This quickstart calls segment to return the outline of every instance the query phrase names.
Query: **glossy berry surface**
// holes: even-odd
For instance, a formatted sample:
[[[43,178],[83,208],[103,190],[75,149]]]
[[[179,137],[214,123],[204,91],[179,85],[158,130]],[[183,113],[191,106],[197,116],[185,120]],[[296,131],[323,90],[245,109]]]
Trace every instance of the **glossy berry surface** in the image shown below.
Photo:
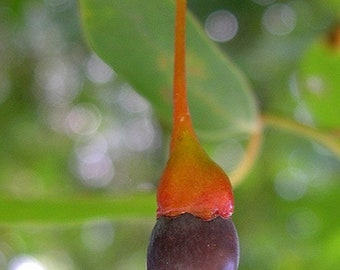
[[[238,266],[239,256],[239,246],[237,233],[230,217],[226,219],[219,217],[206,221],[187,213],[176,217],[167,217],[163,216],[158,219],[152,233],[148,249],[147,266],[147,270],[236,270]]]

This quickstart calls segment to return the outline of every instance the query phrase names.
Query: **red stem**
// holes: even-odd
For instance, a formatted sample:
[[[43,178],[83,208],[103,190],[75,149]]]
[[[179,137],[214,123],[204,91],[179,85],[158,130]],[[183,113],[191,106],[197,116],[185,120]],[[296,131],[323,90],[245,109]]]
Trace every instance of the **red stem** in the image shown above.
[[[176,0],[176,10],[175,33],[175,45],[174,74],[173,99],[174,103],[173,120],[173,128],[171,144],[171,150],[177,139],[184,132],[186,132],[194,134],[188,103],[186,86],[185,55],[186,57],[185,46],[186,9],[186,0]]]

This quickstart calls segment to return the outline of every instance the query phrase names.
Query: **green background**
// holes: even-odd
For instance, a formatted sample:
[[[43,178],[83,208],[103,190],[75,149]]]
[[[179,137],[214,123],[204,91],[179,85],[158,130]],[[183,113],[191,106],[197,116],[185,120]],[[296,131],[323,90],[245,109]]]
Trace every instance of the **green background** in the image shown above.
[[[174,2],[169,0],[159,1],[82,0],[78,1],[54,0],[4,1],[0,2],[0,269],[13,270],[31,264],[31,270],[52,269],[145,269],[146,248],[155,219],[155,192],[158,180],[167,158],[169,135],[171,128],[171,102]],[[187,48],[188,52],[188,91],[194,124],[204,148],[231,176],[234,185],[235,205],[234,222],[238,230],[241,248],[240,269],[340,269],[340,222],[339,218],[340,166],[340,105],[340,48],[339,25],[340,7],[337,1],[305,0],[281,1],[216,1],[190,0],[189,4]],[[231,41],[218,43],[210,40],[204,28],[205,19],[213,12],[220,9],[232,12],[238,21],[238,33]],[[251,146],[251,138],[259,134],[260,146]],[[234,173],[245,158],[246,166],[241,168],[241,176]],[[266,19],[271,18],[271,24],[266,24]]]

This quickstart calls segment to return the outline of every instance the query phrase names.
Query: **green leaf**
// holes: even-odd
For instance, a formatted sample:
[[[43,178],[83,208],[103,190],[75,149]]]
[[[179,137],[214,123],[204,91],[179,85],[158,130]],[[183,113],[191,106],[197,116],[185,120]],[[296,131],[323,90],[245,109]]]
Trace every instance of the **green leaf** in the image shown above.
[[[80,0],[81,17],[85,34],[93,50],[119,74],[123,77],[138,91],[151,102],[158,115],[165,126],[169,128],[171,124],[173,53],[174,19],[174,2],[169,0],[158,1],[118,0]],[[199,136],[203,139],[213,141],[223,140],[228,136],[238,134],[251,133],[256,126],[257,110],[254,98],[244,77],[225,55],[220,52],[215,44],[207,38],[201,27],[189,12],[187,22],[187,63],[189,100],[194,124]]]
[[[340,55],[336,48],[334,48],[323,40],[317,40],[309,49],[302,60],[300,68],[301,99],[312,113],[313,121],[316,127],[328,129],[338,129],[340,125],[340,105],[339,107],[340,93],[339,89],[340,81]]]
[[[125,219],[148,218],[154,218],[156,209],[155,194],[150,195],[131,195],[112,197],[97,197],[93,196],[74,198],[70,197],[64,198],[43,198],[33,199],[3,198],[0,199],[0,225],[29,224],[67,224],[81,222],[92,219],[100,218]]]

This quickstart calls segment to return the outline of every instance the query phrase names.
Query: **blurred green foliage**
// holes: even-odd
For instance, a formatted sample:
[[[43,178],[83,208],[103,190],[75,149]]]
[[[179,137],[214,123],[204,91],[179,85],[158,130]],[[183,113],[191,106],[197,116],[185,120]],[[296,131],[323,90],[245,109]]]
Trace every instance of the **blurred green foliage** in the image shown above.
[[[154,223],[155,203],[155,187],[167,156],[167,144],[171,121],[170,97],[172,70],[172,24],[163,24],[173,19],[173,1],[165,1],[158,5],[165,9],[147,9],[154,1],[112,1],[110,8],[102,8],[111,1],[24,0],[4,1],[0,6],[0,269],[39,269],[145,269],[145,255],[149,236]],[[302,0],[284,1],[266,0],[224,1],[189,0],[189,8],[192,14],[188,31],[189,71],[188,86],[191,90],[191,106],[202,143],[212,157],[231,175],[247,152],[249,137],[258,130],[258,117],[264,121],[260,128],[262,144],[245,176],[235,184],[236,211],[233,218],[239,233],[241,248],[240,269],[340,269],[340,223],[338,219],[340,183],[339,141],[340,89],[339,1]],[[212,42],[204,30],[207,17],[217,10],[229,10],[237,19],[238,24],[236,36],[227,42]],[[216,82],[197,76],[206,64],[217,78],[225,77]],[[232,110],[223,106],[225,96],[230,97]],[[101,21],[90,21],[87,16],[101,17]],[[223,116],[213,113],[216,106]],[[151,60],[161,55],[156,64]],[[133,44],[135,36],[142,36]]]

